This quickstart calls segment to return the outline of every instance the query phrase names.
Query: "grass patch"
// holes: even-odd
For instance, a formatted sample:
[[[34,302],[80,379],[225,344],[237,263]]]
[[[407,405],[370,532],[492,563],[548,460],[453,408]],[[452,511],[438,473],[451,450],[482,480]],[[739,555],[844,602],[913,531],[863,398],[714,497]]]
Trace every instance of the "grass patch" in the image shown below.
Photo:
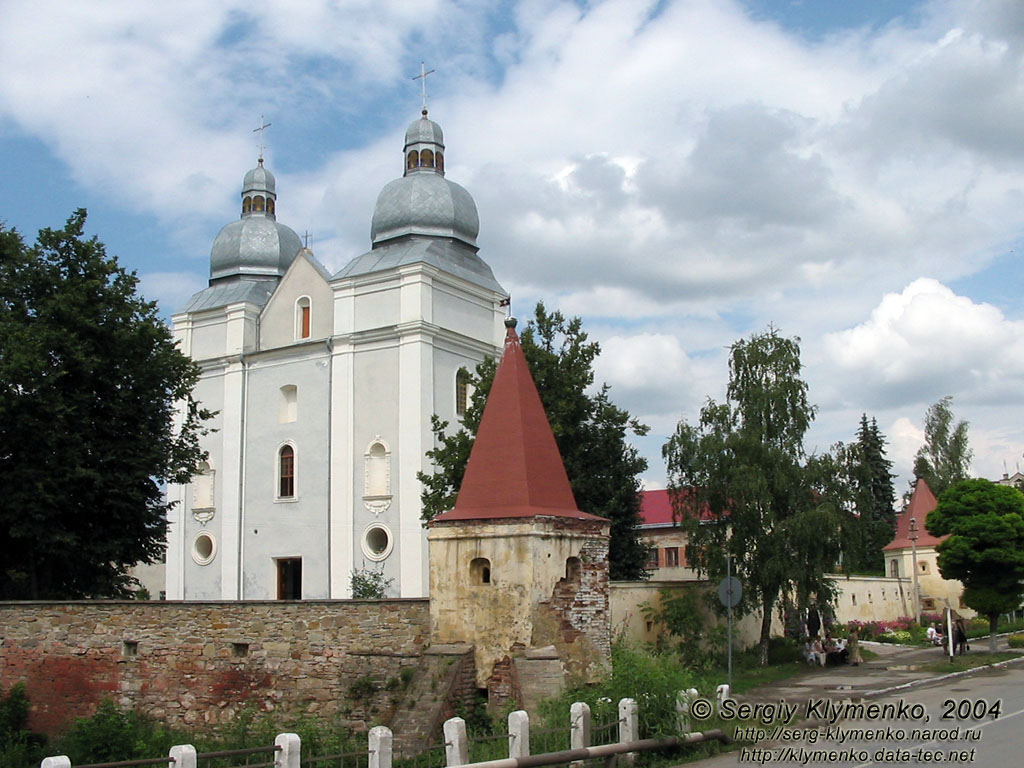
[[[1011,659],[1020,658],[1020,654],[1012,652],[999,652],[995,653],[981,652],[974,652],[953,657],[952,663],[948,658],[922,665],[920,668],[925,671],[933,672],[937,674],[945,674],[968,670]]]

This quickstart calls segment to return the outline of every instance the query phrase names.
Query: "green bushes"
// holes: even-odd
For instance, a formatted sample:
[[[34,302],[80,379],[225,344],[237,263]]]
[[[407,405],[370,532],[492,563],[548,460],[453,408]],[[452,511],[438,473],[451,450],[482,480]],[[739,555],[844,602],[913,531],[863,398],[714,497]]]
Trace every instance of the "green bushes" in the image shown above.
[[[141,759],[167,754],[171,746],[187,742],[187,737],[149,718],[128,710],[121,709],[108,698],[101,702],[92,716],[87,718],[77,718],[56,744],[59,753],[68,755],[72,764]]]
[[[355,735],[345,727],[324,722],[321,718],[305,715],[284,724],[249,707],[242,710],[236,718],[215,736],[202,737],[171,729],[149,717],[119,707],[109,699],[103,700],[92,716],[75,720],[66,731],[47,745],[43,737],[28,732],[25,727],[29,704],[23,685],[18,684],[0,699],[0,768],[19,768],[40,763],[47,755],[66,754],[71,760],[72,765],[152,758],[167,754],[172,745],[192,744],[200,753],[272,745],[277,734],[286,731],[300,734],[304,754],[313,756],[366,750],[366,739]]]
[[[590,706],[595,727],[616,720],[618,716],[617,708],[620,698],[632,698],[638,702],[641,734],[646,737],[676,733],[675,705],[678,692],[694,687],[707,696],[713,696],[717,684],[699,672],[686,668],[675,653],[644,651],[618,641],[613,647],[611,668],[603,679],[596,683],[574,687],[556,699],[550,700],[543,705],[542,712],[551,727],[568,727],[569,709],[573,702],[582,701]]]
[[[45,739],[41,735],[31,733],[27,727],[29,703],[23,682],[11,687],[7,693],[0,696],[0,756],[0,768],[19,768],[42,761]]]
[[[1020,633],[1012,635],[1008,638],[1008,643],[1009,647],[1014,648],[1024,648],[1024,634]]]

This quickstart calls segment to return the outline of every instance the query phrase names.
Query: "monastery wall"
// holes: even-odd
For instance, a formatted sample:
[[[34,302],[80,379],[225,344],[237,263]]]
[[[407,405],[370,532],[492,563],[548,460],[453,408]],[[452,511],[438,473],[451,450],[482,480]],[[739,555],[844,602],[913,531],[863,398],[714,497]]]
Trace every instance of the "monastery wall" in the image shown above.
[[[75,717],[89,715],[104,697],[146,713],[174,727],[203,731],[229,721],[247,706],[280,714],[283,722],[304,712],[336,717],[356,728],[388,720],[389,711],[400,704],[403,667],[419,668],[429,637],[429,601],[422,599],[395,599],[378,601],[263,601],[241,602],[110,601],[0,603],[0,691],[25,681],[31,703],[30,728],[51,734]]]

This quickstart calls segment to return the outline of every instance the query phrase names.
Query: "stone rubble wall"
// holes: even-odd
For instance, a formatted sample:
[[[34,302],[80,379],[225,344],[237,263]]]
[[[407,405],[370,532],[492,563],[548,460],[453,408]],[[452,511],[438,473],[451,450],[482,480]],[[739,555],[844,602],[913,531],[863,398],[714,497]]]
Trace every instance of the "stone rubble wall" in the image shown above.
[[[394,710],[392,693],[404,667],[419,667],[429,639],[429,601],[425,599],[394,599],[378,601],[263,601],[241,602],[111,601],[0,603],[0,691],[24,681],[31,702],[30,727],[51,735],[75,717],[90,715],[103,697],[148,714],[174,727],[202,732],[231,721],[245,706],[280,715],[282,722],[305,713],[335,718],[355,729],[386,722]]]

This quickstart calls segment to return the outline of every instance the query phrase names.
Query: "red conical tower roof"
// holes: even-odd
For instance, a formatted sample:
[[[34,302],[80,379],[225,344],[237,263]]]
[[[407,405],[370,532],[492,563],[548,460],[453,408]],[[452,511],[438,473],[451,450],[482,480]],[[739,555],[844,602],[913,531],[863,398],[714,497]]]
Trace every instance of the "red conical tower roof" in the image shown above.
[[[893,540],[882,549],[886,551],[912,547],[910,524],[911,518],[915,518],[918,535],[916,542],[917,547],[936,546],[949,536],[936,537],[927,532],[925,525],[927,515],[937,507],[937,500],[924,478],[918,478],[910,500],[906,509],[897,517],[895,535]]]
[[[437,516],[435,521],[512,518],[540,516],[566,517],[576,519],[603,519],[581,511],[577,507],[560,454],[515,330],[515,319],[506,320],[507,332],[503,356],[497,369],[454,509]]]

